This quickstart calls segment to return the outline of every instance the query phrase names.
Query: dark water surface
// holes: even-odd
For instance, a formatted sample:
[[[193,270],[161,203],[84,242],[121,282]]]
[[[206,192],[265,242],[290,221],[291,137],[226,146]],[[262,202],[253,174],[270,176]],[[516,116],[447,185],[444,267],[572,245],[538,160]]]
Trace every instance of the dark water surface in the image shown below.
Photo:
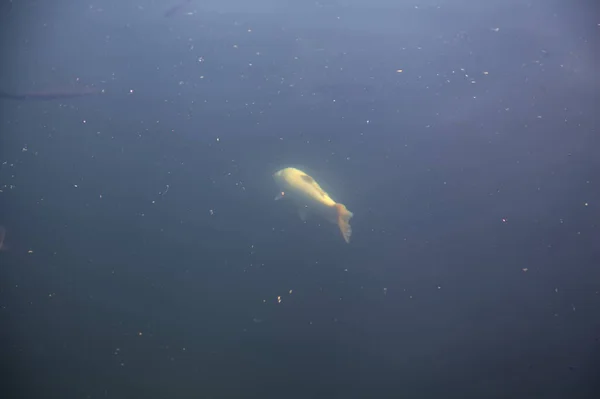
[[[3,398],[326,398],[596,398],[600,390],[600,169],[598,119],[598,5],[582,1],[343,1],[164,1],[44,2],[27,0],[0,7],[2,56],[0,90],[14,97],[0,99],[0,224],[6,232],[0,258],[0,350]],[[354,212],[352,241],[348,246],[333,226],[313,218],[302,224],[291,204],[273,200],[277,190],[271,174],[287,164],[303,167],[335,198]],[[35,93],[78,93],[81,97],[32,100]]]

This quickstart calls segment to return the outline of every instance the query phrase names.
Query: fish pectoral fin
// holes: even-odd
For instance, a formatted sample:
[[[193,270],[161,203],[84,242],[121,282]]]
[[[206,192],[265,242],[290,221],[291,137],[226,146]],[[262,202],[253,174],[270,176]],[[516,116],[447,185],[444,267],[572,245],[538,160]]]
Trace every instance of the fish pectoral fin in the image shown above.
[[[306,222],[308,215],[308,208],[304,207],[300,207],[302,208],[298,208],[298,214],[300,218],[303,222]]]
[[[278,193],[275,197],[274,199],[277,201],[278,200],[280,200],[284,198],[285,196],[285,192],[281,191],[283,192]]]
[[[337,213],[337,223],[344,240],[348,243],[350,242],[350,238],[352,233],[352,229],[350,225],[350,220],[353,216],[353,212],[348,211],[344,204],[336,203],[335,206]]]

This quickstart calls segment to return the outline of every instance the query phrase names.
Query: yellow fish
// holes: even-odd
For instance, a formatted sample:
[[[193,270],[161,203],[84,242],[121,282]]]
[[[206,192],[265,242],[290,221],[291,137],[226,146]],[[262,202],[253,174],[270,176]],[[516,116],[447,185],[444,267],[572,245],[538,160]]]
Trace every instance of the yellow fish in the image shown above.
[[[279,170],[273,176],[281,191],[274,200],[289,198],[297,204],[299,208],[298,212],[301,219],[306,220],[308,212],[320,215],[332,223],[337,224],[345,241],[349,244],[352,231],[349,221],[354,215],[343,204],[335,202],[320,186],[313,178],[304,172],[298,169],[289,167]]]

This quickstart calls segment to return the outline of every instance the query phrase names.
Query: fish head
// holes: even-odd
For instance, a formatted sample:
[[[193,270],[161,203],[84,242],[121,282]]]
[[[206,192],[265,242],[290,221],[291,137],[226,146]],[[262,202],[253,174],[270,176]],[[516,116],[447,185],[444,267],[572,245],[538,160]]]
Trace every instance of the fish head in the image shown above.
[[[273,177],[276,183],[280,186],[284,185],[285,183],[285,169],[281,169],[273,174]]]
[[[284,197],[288,190],[290,189],[288,168],[285,168],[278,171],[273,174],[273,178],[280,192],[277,195],[276,199],[280,199]]]

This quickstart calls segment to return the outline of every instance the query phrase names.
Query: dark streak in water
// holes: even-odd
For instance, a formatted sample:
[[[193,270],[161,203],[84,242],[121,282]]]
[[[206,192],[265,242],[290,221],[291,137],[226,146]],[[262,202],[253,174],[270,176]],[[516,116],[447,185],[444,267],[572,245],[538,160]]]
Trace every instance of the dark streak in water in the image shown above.
[[[5,244],[4,246],[4,241],[6,234],[6,229],[2,226],[0,226],[0,251],[5,250],[6,248]]]
[[[15,93],[11,93],[0,91],[0,98],[16,100],[50,100],[72,98],[92,95],[101,93],[96,89],[82,89],[84,90],[68,91],[49,91],[37,92]]]
[[[171,7],[165,11],[164,16],[164,17],[168,18],[176,14],[188,4],[192,1],[190,0],[185,0]]]

